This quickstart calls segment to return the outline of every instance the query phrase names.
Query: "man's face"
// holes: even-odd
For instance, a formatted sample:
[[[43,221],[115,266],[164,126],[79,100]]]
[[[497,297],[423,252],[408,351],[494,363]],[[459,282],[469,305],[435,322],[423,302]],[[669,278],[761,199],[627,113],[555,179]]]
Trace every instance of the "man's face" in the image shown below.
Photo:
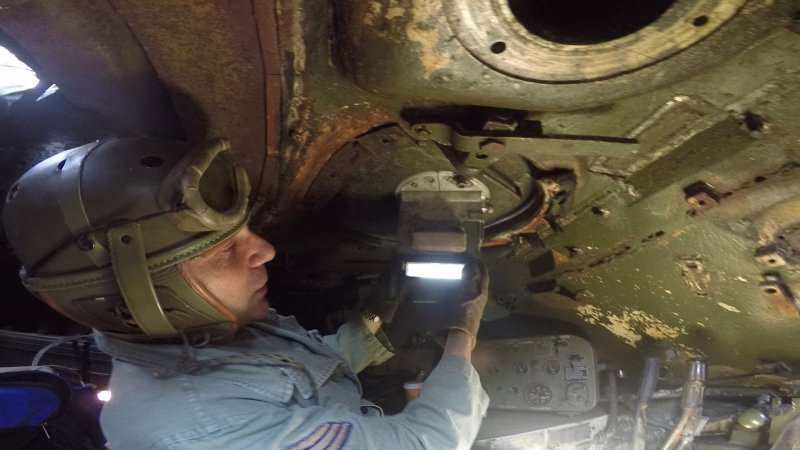
[[[185,277],[206,300],[213,304],[217,302],[233,314],[238,324],[243,326],[253,321],[266,318],[269,312],[269,307],[266,296],[268,275],[264,264],[275,257],[275,248],[245,226],[233,236],[199,256],[183,263],[182,268]]]

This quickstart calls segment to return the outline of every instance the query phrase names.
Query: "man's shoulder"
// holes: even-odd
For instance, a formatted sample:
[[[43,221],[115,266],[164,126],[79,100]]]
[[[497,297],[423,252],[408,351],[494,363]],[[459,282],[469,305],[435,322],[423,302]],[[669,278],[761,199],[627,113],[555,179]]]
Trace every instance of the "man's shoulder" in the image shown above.
[[[295,316],[286,316],[278,314],[276,310],[270,308],[270,313],[266,319],[249,324],[248,327],[253,328],[262,332],[269,333],[273,328],[277,328],[297,333],[301,333],[305,334],[309,331],[301,325]]]

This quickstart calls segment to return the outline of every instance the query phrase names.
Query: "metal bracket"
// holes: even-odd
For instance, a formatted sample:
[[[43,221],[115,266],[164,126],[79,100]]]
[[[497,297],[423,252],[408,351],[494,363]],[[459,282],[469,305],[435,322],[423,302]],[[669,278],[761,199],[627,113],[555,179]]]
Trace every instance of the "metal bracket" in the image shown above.
[[[569,135],[543,135],[538,128],[519,126],[512,130],[504,129],[482,130],[478,132],[467,131],[456,124],[434,123],[418,123],[411,126],[411,134],[415,139],[423,141],[432,141],[441,146],[450,147],[462,153],[454,163],[469,169],[483,170],[491,165],[507,152],[516,153],[532,160],[542,156],[598,157],[625,158],[635,155],[639,149],[639,142],[635,139],[616,137]]]
[[[792,258],[792,251],[781,244],[773,243],[772,244],[758,248],[755,253],[755,259],[769,267],[781,267],[789,264]]]
[[[483,217],[490,194],[489,189],[480,181],[446,171],[431,171],[417,174],[402,181],[397,188],[396,194],[400,200],[399,232],[401,253],[427,252],[457,254],[466,253],[478,258],[483,234]]]
[[[700,213],[715,207],[719,205],[720,200],[720,196],[712,186],[702,181],[698,181],[684,188],[685,198],[686,202],[691,206],[695,213]]]
[[[796,318],[800,318],[800,301],[797,300],[784,282],[779,274],[764,274],[759,285],[766,299],[767,299],[778,308],[785,317]]]

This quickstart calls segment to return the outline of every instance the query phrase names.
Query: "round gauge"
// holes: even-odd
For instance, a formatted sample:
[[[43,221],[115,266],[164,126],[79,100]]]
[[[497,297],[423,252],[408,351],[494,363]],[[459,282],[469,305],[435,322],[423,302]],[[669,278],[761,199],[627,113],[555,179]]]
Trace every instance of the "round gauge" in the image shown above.
[[[544,372],[549,375],[554,375],[560,372],[560,366],[557,360],[549,360],[544,363],[543,368]]]
[[[527,387],[525,391],[525,397],[527,401],[531,404],[535,406],[540,406],[548,404],[551,400],[553,395],[551,389],[545,385],[541,384],[532,384]]]

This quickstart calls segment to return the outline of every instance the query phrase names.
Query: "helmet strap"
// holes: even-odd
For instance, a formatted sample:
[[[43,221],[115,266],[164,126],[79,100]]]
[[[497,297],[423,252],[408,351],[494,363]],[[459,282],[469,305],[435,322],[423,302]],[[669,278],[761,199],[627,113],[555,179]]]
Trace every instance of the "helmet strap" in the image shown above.
[[[140,329],[148,336],[176,336],[178,332],[169,321],[161,306],[153,285],[146,259],[141,227],[138,222],[132,222],[112,228],[108,232],[108,239],[115,278],[130,312]]]
[[[99,147],[99,143],[92,143],[83,146],[71,152],[61,167],[59,174],[58,204],[65,224],[73,235],[79,239],[85,239],[82,235],[93,228],[85,210],[81,188],[81,176],[84,162],[90,152]],[[108,265],[108,253],[100,242],[86,240],[84,254],[99,268]]]

